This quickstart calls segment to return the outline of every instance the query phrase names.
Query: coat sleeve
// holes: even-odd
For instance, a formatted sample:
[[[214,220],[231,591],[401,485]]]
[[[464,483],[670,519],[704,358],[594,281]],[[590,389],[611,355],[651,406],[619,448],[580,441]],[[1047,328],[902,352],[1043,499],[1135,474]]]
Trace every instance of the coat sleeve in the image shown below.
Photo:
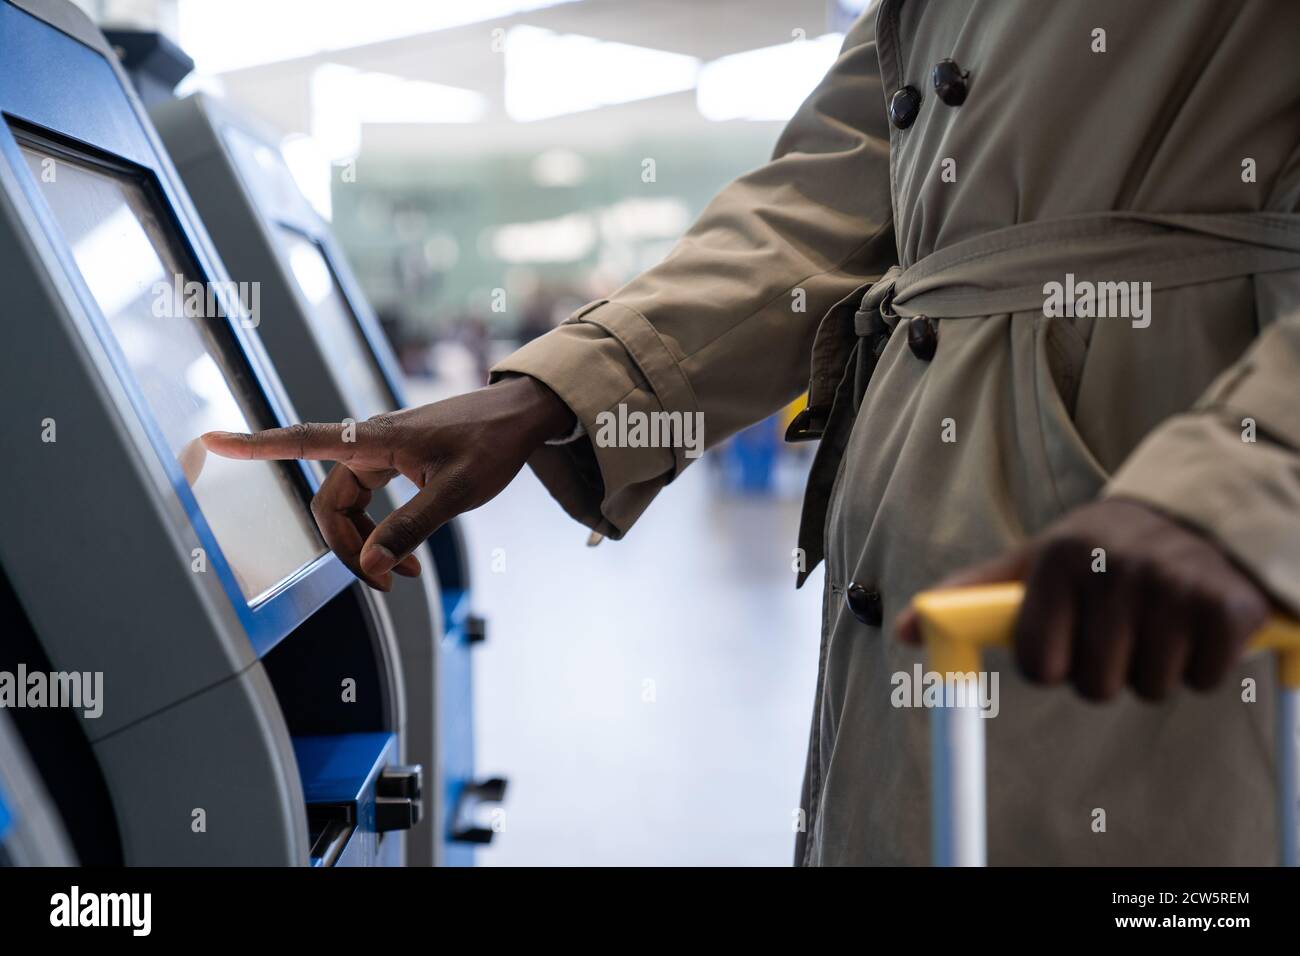
[[[1274,312],[1276,316],[1242,358],[1221,375],[1191,411],[1168,420],[1146,437],[1110,481],[1104,494],[1138,499],[1183,521],[1211,537],[1286,609],[1300,614],[1300,299],[1294,298]]]
[[[666,259],[606,298],[582,308],[554,330],[519,349],[493,368],[491,378],[524,373],[545,383],[572,409],[587,435],[573,442],[543,447],[528,462],[551,493],[575,519],[606,536],[621,538],[653,499],[690,461],[683,448],[616,447],[600,437],[600,426],[623,405],[627,412],[678,414],[702,425],[705,448],[778,410],[807,387],[812,342],[820,315],[894,261],[888,129],[874,37],[874,11],[868,11],[853,26],[832,68],[783,131],[769,163],[731,183],[713,199]]]

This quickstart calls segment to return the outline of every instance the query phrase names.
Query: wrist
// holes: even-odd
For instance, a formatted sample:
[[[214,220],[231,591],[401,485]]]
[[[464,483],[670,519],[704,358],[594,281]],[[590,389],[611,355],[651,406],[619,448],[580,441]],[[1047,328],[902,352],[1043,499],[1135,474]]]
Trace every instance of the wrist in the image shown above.
[[[507,393],[512,404],[516,406],[519,423],[531,442],[540,445],[550,440],[563,437],[573,431],[577,420],[575,415],[557,394],[539,380],[526,375],[510,375],[491,386]]]

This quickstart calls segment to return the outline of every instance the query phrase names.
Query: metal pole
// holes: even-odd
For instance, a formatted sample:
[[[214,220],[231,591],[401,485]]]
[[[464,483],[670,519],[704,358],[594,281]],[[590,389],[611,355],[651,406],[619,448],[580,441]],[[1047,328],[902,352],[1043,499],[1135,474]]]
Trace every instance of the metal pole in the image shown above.
[[[932,860],[936,866],[965,866],[980,867],[986,865],[986,796],[984,720],[977,702],[965,701],[962,705],[942,706],[931,711],[931,817]]]

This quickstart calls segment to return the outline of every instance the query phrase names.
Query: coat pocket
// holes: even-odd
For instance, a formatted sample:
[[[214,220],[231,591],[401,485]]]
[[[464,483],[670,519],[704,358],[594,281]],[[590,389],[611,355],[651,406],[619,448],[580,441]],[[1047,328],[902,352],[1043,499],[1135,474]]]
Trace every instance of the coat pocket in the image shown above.
[[[1035,335],[1035,393],[1037,404],[1038,422],[1057,508],[1064,511],[1094,498],[1109,479],[1109,475],[1076,427],[1074,416],[1075,402],[1088,349],[1087,329],[1066,318],[1040,316]]]

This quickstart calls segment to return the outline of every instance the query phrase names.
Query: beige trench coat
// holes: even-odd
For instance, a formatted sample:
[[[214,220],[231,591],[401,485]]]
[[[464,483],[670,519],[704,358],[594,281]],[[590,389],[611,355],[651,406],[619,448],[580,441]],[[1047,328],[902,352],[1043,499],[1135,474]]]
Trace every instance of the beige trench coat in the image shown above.
[[[531,374],[553,388],[592,434],[603,410],[702,412],[708,445],[773,412],[811,384],[811,408],[794,430],[822,440],[808,490],[801,544],[826,567],[819,677],[802,799],[808,826],[797,838],[796,862],[912,864],[929,859],[926,713],[891,706],[891,674],[911,669],[918,656],[892,639],[888,624],[915,592],[955,569],[1007,550],[1069,509],[1102,494],[1137,497],[1205,531],[1289,609],[1300,612],[1300,215],[1300,3],[1187,0],[1164,2],[881,2],[855,24],[835,65],[781,135],[772,162],[724,188],[666,260],[502,362],[494,372]],[[1248,864],[1276,862],[1269,662],[1248,660],[1220,691],[1149,705],[1128,696],[1101,706],[1020,681],[1008,656],[989,661],[1000,673],[1000,715],[988,722],[989,856],[992,863]],[[661,488],[689,462],[680,449],[603,447],[584,439],[538,452],[530,464],[571,516],[613,539],[625,534]],[[1046,315],[1044,285],[1080,280],[1151,282],[1148,325],[1121,317]],[[948,57],[969,73],[964,104],[942,103],[930,78],[933,65]],[[906,85],[920,93],[920,111],[905,129],[890,122],[889,101]],[[879,613],[862,621],[844,602],[851,582],[879,595]],[[905,332],[920,314],[935,321],[937,347],[929,360]],[[1243,678],[1258,681],[1258,702],[1242,701]]]

